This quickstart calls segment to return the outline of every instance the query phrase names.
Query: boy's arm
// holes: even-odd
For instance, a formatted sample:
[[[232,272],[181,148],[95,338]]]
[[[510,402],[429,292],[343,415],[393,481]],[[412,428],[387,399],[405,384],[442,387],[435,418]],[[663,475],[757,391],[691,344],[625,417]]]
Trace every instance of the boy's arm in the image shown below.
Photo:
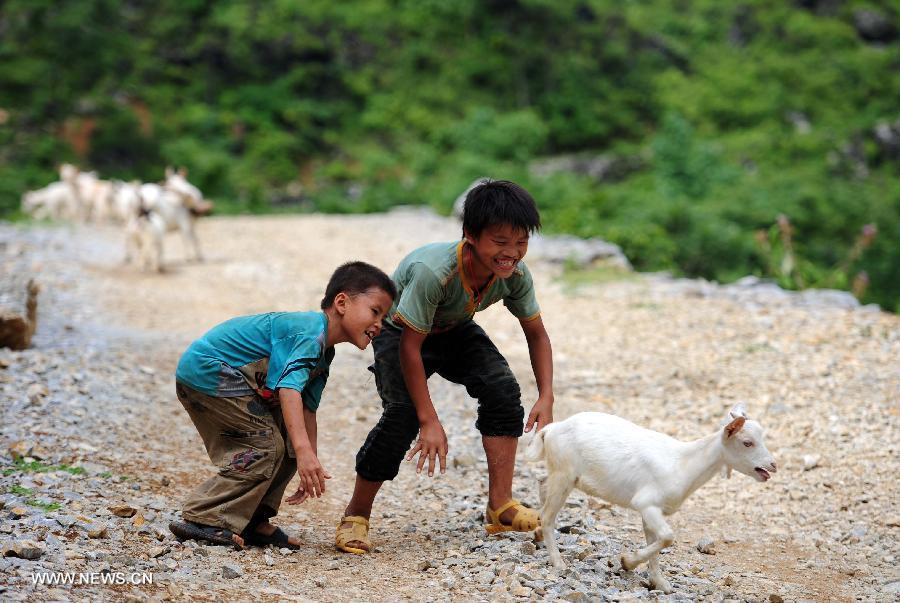
[[[303,489],[309,496],[320,497],[325,491],[325,480],[331,477],[320,464],[316,454],[317,425],[315,415],[304,407],[301,400],[301,393],[297,390],[286,388],[279,388],[278,393],[286,428],[294,448],[297,460],[297,469]]]
[[[540,316],[533,319],[520,321],[527,343],[531,362],[537,385],[539,396],[528,417],[524,431],[529,433],[536,422],[538,430],[553,421],[552,411],[554,400],[552,385],[553,373],[552,350],[550,340]]]
[[[419,439],[405,459],[410,460],[419,452],[417,472],[421,472],[427,457],[429,463],[428,475],[433,476],[435,465],[435,457],[437,456],[441,473],[445,473],[448,448],[447,438],[431,400],[421,354],[421,347],[428,334],[418,332],[406,326],[401,332],[400,345],[400,363],[403,376],[414,405],[420,426]]]

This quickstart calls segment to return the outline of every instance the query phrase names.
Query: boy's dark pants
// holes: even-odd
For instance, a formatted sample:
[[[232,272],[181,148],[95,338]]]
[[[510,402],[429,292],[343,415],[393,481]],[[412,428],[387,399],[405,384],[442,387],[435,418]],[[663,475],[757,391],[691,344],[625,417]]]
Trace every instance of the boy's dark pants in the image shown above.
[[[210,459],[218,468],[218,473],[195,489],[185,503],[182,514],[185,520],[225,528],[239,534],[250,524],[264,520],[277,514],[285,489],[296,471],[296,463],[289,437],[286,432],[280,406],[267,404],[259,396],[223,397],[210,396],[176,382],[176,393],[202,438]]]
[[[469,395],[478,400],[477,427],[483,436],[501,436],[520,437],[523,432],[524,409],[521,404],[519,386],[508,364],[481,327],[471,320],[442,333],[428,335],[420,349],[427,378],[435,373],[452,382],[464,385]],[[356,458],[356,472],[365,480],[376,482],[391,480],[396,476],[403,458],[419,430],[418,418],[401,371],[399,357],[400,330],[386,324],[381,334],[373,340],[375,363],[368,368],[374,373],[377,390],[382,400],[383,412],[381,419],[371,431]]]

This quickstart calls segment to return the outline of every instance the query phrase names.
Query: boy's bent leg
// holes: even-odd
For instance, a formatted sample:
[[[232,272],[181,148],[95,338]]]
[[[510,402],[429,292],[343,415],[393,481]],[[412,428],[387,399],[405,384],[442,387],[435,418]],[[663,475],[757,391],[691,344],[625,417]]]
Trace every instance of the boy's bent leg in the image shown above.
[[[352,496],[344,515],[345,520],[338,527],[337,541],[339,549],[352,552],[369,552],[372,544],[366,540],[346,540],[349,530],[358,530],[361,523],[358,519],[346,520],[346,518],[362,518],[366,521],[364,533],[368,533],[368,522],[376,496],[384,482],[393,479],[397,474],[404,455],[408,450],[419,428],[418,421],[411,400],[408,405],[400,404],[387,404],[379,421],[368,435],[356,458],[357,476]]]
[[[373,340],[375,362],[370,368],[374,375],[377,389],[382,401],[383,412],[378,422],[370,432],[356,456],[356,472],[364,482],[381,482],[393,479],[397,475],[401,463],[419,429],[418,419],[400,367],[399,354],[400,330],[389,327]],[[435,371],[429,366],[435,363],[422,352],[427,376]],[[372,490],[372,486],[364,486],[363,490]]]
[[[281,413],[276,407],[272,413],[280,430],[276,432],[276,439],[281,438],[286,451],[275,470],[268,489],[262,499],[247,529],[251,528],[256,532],[265,536],[272,536],[279,529],[274,525],[269,523],[269,519],[276,516],[283,500],[285,491],[289,483],[297,471],[297,466],[290,443],[290,438],[286,431]],[[298,546],[302,544],[298,538],[285,534],[289,545]]]
[[[374,375],[377,389],[382,400],[383,413],[375,427],[371,430],[356,457],[357,476],[352,496],[345,511],[344,518],[355,518],[339,524],[336,542],[341,550],[360,551],[368,552],[371,548],[370,542],[359,540],[347,540],[352,529],[361,534],[368,531],[367,521],[370,516],[375,499],[384,481],[391,480],[397,475],[401,463],[419,429],[418,421],[411,398],[408,393],[399,364],[399,329],[387,327],[372,341],[376,361],[370,368]],[[426,362],[426,374],[430,374],[427,359],[423,357]],[[365,530],[361,530],[361,517],[365,522]]]
[[[488,503],[491,509],[498,509],[512,498],[512,487],[518,438],[502,436],[482,436],[482,442],[486,455],[488,467],[489,489],[489,499]],[[515,514],[512,508],[501,515],[501,521],[510,522]]]
[[[219,469],[217,474],[199,486],[187,499],[181,516],[188,521],[225,528],[237,534],[243,531],[255,513],[271,485],[277,461],[285,456],[284,440],[276,435],[277,427],[269,410],[253,396],[230,398],[213,397],[178,384],[178,396],[198,430],[211,460]]]
[[[481,433],[488,464],[489,490],[489,509],[499,509],[512,499],[512,484],[518,439],[523,433],[524,410],[521,403],[521,392],[517,381],[505,359],[481,327],[473,321],[459,327],[454,333],[458,353],[437,372],[449,380],[464,385],[470,395],[478,400],[478,415],[476,426]],[[499,520],[506,525],[511,525],[522,508],[509,508],[499,515]]]
[[[260,509],[256,516],[264,516],[263,520],[276,515],[282,502],[286,488],[297,471],[297,464],[292,445],[284,423],[284,419],[280,407],[276,406],[272,408],[272,415],[277,428],[274,432],[275,439],[280,441],[280,446],[284,448],[285,452],[277,462],[275,470],[267,491],[260,503]]]

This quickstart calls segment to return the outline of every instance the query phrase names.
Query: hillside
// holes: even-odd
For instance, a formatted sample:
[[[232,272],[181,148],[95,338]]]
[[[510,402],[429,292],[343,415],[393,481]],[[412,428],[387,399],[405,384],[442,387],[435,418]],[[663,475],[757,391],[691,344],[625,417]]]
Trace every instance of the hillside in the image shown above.
[[[396,204],[428,204],[444,211],[469,182],[482,175],[517,180],[535,193],[550,231],[602,237],[620,245],[636,267],[730,281],[747,274],[774,277],[786,288],[839,287],[896,312],[900,299],[900,141],[900,10],[892,0],[761,0],[757,2],[560,0],[286,2],[136,2],[85,0],[56,3],[13,0],[0,7],[0,213],[10,216],[24,191],[52,181],[56,164],[67,160],[111,178],[157,181],[167,163],[189,167],[192,179],[225,210],[242,212],[377,211]]]

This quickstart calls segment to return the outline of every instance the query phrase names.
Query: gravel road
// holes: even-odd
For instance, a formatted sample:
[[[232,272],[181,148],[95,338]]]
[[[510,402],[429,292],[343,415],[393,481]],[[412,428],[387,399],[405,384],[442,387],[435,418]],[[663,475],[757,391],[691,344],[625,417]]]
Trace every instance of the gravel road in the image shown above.
[[[242,552],[176,541],[166,529],[186,493],[212,471],[199,437],[175,398],[172,373],[179,354],[193,338],[228,317],[264,311],[316,308],[330,272],[343,261],[362,258],[390,272],[405,253],[423,242],[457,239],[460,230],[454,221],[414,210],[369,216],[214,217],[198,224],[205,263],[185,263],[179,239],[167,240],[168,273],[148,274],[121,265],[124,242],[116,227],[0,226],[0,256],[5,268],[33,272],[44,287],[34,348],[19,353],[0,348],[0,544],[0,600],[91,600],[325,601],[364,600],[734,600],[752,601],[897,600],[900,596],[900,488],[900,318],[874,309],[757,286],[727,287],[658,275],[625,275],[589,285],[562,278],[559,267],[536,258],[530,262],[554,352],[557,419],[585,410],[610,412],[685,440],[710,434],[733,403],[744,400],[752,417],[761,421],[780,470],[764,485],[743,476],[713,480],[695,494],[672,520],[677,542],[660,560],[676,591],[669,596],[647,590],[646,568],[623,572],[617,556],[644,541],[638,515],[574,493],[560,516],[560,545],[569,570],[552,570],[544,548],[525,535],[488,538],[481,527],[487,469],[474,423],[476,407],[462,388],[435,378],[429,383],[450,442],[451,469],[436,479],[417,476],[410,465],[381,492],[372,521],[376,553],[362,557],[338,554],[332,546],[334,527],[352,490],[354,454],[381,411],[367,366],[372,352],[340,346],[320,411],[320,459],[333,476],[322,499],[283,509],[276,522],[309,543],[302,551],[252,549]],[[477,317],[511,362],[529,406],[537,398],[525,343],[516,320],[498,305]],[[518,461],[515,495],[535,506],[542,467]],[[88,584],[34,584],[34,578],[58,576],[63,571]]]

